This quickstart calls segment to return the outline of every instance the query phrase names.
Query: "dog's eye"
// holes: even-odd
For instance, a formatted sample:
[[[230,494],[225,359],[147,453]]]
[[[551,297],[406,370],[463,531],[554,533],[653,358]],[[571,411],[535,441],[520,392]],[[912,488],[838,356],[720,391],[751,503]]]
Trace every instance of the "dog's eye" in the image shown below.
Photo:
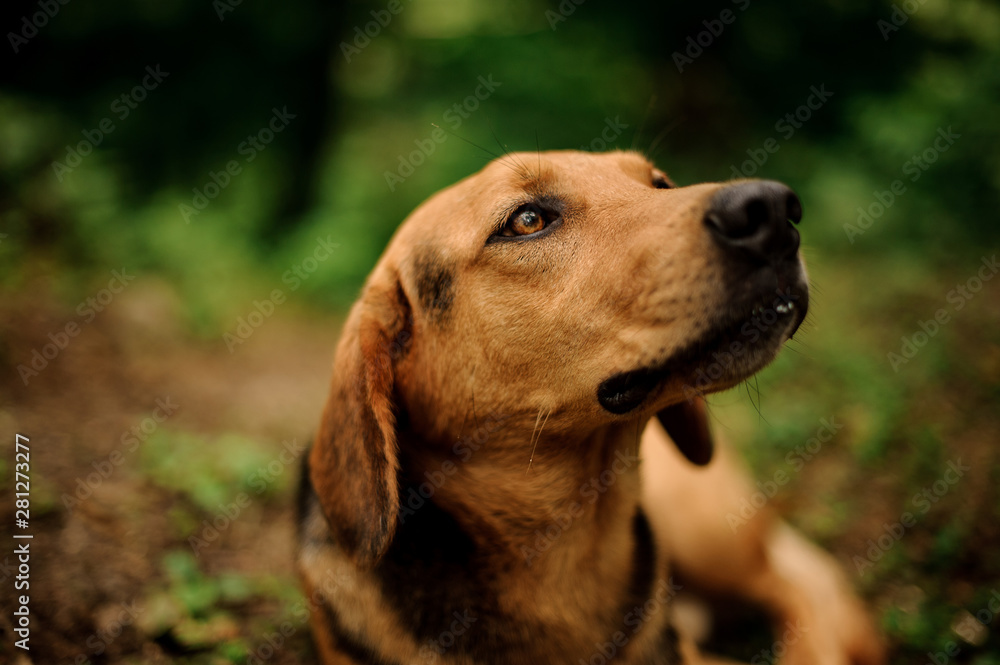
[[[669,180],[665,174],[659,171],[654,171],[652,175],[652,183],[655,188],[660,189],[671,189],[676,186]]]
[[[543,210],[532,203],[518,208],[511,216],[498,234],[505,237],[528,236],[539,232],[546,228],[549,223]]]

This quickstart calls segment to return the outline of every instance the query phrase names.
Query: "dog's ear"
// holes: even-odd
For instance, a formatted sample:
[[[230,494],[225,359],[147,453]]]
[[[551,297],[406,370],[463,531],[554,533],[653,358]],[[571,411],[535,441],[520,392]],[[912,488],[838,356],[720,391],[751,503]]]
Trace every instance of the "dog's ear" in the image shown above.
[[[706,403],[702,397],[695,397],[670,406],[658,412],[658,418],[668,434],[686,458],[694,464],[701,466],[707,464],[712,458],[714,446],[708,424]]]
[[[380,280],[369,285],[351,312],[337,348],[330,393],[310,458],[310,478],[336,542],[360,565],[367,568],[375,564],[387,550],[395,531],[399,504],[398,465],[394,395],[396,362],[409,342],[409,306],[395,279],[392,287],[379,288],[373,284],[384,284],[390,280]]]

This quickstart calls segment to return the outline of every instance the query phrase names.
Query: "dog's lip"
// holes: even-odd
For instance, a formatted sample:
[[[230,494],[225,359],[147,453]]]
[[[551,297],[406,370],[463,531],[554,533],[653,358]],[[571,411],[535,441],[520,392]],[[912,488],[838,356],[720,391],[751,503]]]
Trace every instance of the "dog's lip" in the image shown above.
[[[679,359],[687,357],[697,358],[699,351],[722,347],[727,347],[756,331],[755,340],[749,344],[764,344],[786,333],[789,340],[800,327],[806,315],[808,307],[808,297],[806,292],[779,289],[770,299],[762,297],[728,307],[726,314],[719,317],[716,323],[709,328],[709,333],[700,340],[680,351],[673,354],[667,361],[666,365],[675,365]]]
[[[607,410],[617,415],[621,415],[632,411],[645,401],[668,377],[663,369],[652,366],[617,373],[602,382],[598,387],[597,396],[599,403]]]
[[[638,407],[671,378],[690,376],[700,365],[711,361],[712,355],[732,350],[734,343],[756,331],[755,339],[749,344],[772,354],[777,351],[779,339],[786,334],[790,340],[804,320],[808,307],[808,290],[804,287],[784,286],[785,280],[779,279],[779,286],[774,295],[768,297],[760,293],[755,296],[730,305],[708,328],[708,332],[670,355],[662,361],[613,374],[599,385],[597,392],[598,401],[607,410],[616,414],[625,414]],[[730,373],[729,380],[733,385],[763,367],[751,366],[747,370]]]

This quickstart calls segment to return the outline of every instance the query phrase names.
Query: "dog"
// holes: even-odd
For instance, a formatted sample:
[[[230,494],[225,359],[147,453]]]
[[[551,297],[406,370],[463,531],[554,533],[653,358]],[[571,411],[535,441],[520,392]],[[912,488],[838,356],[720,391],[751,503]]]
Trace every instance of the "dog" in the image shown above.
[[[631,665],[713,663],[671,612],[681,577],[693,588],[741,599],[763,607],[775,625],[774,653],[787,665],[877,665],[884,662],[883,644],[835,561],[765,509],[737,529],[725,517],[754,489],[726,446],[716,445],[708,426],[704,395],[737,385],[768,364],[800,325],[808,310],[807,276],[798,252],[801,203],[791,188],[774,181],[746,180],[679,187],[638,152],[509,153],[421,204],[399,227],[351,310],[336,350],[330,393],[312,449],[307,455],[299,501],[299,569],[313,608],[310,619],[317,650],[324,665],[625,663]]]

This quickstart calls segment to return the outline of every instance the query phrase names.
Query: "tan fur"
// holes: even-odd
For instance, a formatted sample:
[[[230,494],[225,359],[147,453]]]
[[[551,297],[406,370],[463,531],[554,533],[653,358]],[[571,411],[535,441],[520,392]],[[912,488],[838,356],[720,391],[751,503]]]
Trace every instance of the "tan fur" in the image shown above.
[[[503,578],[496,594],[497,607],[537,628],[537,638],[508,662],[575,662],[576,648],[604,641],[619,609],[612,599],[626,595],[636,542],[631,519],[641,505],[648,517],[656,544],[656,580],[665,580],[677,568],[702,588],[763,603],[779,626],[786,621],[806,622],[808,629],[783,662],[792,665],[881,664],[881,645],[835,563],[765,512],[734,535],[724,517],[751,488],[725,447],[706,469],[686,463],[652,415],[685,399],[692,376],[670,375],[642,409],[617,417],[595,400],[595,388],[611,374],[666,361],[710,332],[713,311],[725,306],[729,289],[724,256],[702,224],[712,196],[727,184],[706,184],[669,190],[653,188],[654,168],[638,154],[561,152],[509,155],[427,200],[398,229],[351,312],[338,348],[330,397],[310,459],[310,478],[324,516],[306,518],[300,565],[309,590],[330,570],[350,572],[331,599],[342,631],[374,644],[401,664],[426,656],[376,581],[399,526],[397,514],[404,505],[397,474],[420,478],[449,468],[446,481],[433,492],[433,503],[452,517],[483,553],[481,566]],[[493,228],[527,197],[557,196],[564,207],[558,242],[489,243]],[[648,663],[670,619],[667,610],[657,612],[616,662]],[[727,388],[771,361],[781,340],[740,360],[738,369],[705,388],[709,391]],[[312,621],[323,663],[349,663],[323,620]],[[541,534],[576,504],[583,504],[549,548],[533,557]],[[581,500],[581,487],[615,467],[614,480],[592,504]],[[705,662],[691,640],[681,635],[680,649],[688,663]],[[447,652],[435,656],[440,663],[473,663]],[[460,449],[461,442],[476,432],[484,442]],[[637,452],[643,463],[620,462]]]

